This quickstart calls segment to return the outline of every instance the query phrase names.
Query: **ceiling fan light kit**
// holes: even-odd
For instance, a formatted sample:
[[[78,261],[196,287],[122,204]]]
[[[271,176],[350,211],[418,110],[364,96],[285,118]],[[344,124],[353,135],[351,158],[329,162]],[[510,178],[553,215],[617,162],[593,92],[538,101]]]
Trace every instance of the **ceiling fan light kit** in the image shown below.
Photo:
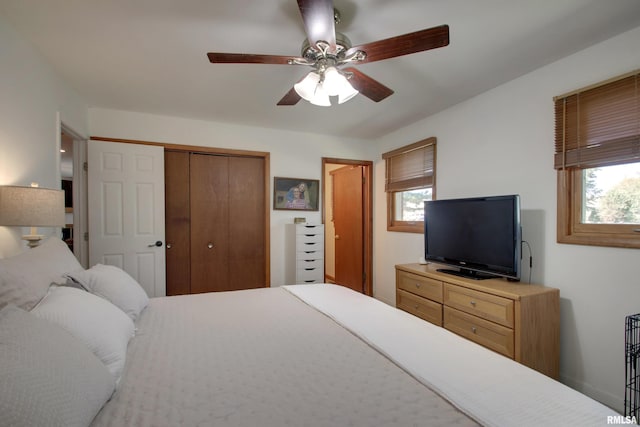
[[[393,94],[393,90],[352,67],[341,69],[345,65],[354,65],[383,60],[446,46],[449,44],[449,26],[443,25],[353,47],[349,39],[344,35],[335,31],[335,24],[340,23],[340,14],[333,6],[333,0],[297,0],[308,38],[303,43],[301,57],[292,57],[273,55],[222,53],[209,52],[208,57],[211,63],[226,63],[298,65],[310,66],[314,69],[301,79],[276,105],[295,105],[301,98],[317,106],[331,106],[330,97],[338,97],[338,104],[346,102],[360,93],[377,103]]]
[[[331,106],[330,97],[338,97],[338,103],[341,104],[355,97],[359,92],[348,81],[348,76],[333,65],[328,67],[322,67],[316,71],[312,71],[299,82],[294,85],[295,92],[303,99],[314,105],[321,106]]]

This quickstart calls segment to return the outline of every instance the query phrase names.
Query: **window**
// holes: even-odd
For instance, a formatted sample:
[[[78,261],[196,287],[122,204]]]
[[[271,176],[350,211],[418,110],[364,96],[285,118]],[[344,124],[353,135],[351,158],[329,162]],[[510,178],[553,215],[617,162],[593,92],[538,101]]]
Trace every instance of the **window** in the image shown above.
[[[589,245],[640,248],[640,71],[636,72],[587,88],[555,98],[555,152],[554,165],[558,172],[558,220],[557,236],[558,242]]]
[[[424,201],[435,197],[435,182],[436,138],[434,137],[382,154],[382,157],[385,161],[385,190],[387,194],[387,230],[392,231],[422,233],[424,229]]]

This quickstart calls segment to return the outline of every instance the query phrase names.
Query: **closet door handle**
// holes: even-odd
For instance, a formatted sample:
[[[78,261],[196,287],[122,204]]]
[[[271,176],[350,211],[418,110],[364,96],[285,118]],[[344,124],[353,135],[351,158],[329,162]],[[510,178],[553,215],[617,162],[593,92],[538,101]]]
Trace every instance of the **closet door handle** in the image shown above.
[[[209,242],[207,245],[208,250],[209,249],[212,249],[214,247],[213,243]]]

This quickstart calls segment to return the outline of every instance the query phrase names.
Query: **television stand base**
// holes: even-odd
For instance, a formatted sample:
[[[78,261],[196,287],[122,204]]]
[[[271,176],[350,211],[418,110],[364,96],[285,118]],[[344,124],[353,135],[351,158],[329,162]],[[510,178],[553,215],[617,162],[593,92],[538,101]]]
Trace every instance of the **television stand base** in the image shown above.
[[[453,275],[470,279],[475,280],[483,280],[495,278],[497,277],[495,275],[487,274],[465,269],[458,270],[450,269],[437,269],[438,272],[440,272]]]

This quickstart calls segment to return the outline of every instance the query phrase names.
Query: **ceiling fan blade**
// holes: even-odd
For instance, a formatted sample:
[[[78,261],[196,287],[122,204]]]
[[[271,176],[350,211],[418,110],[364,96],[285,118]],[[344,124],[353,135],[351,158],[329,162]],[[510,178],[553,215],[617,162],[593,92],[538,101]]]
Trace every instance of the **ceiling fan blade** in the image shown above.
[[[295,90],[294,88],[291,88],[285,95],[277,104],[277,105],[282,106],[289,106],[297,104],[300,100],[301,98]]]
[[[349,80],[352,86],[363,95],[376,102],[379,102],[383,100],[394,93],[394,91],[386,86],[354,68],[350,67],[351,68],[346,68],[342,71],[353,73],[353,75]]]
[[[298,4],[305,28],[309,43],[314,46],[316,42],[321,40],[327,42],[330,46],[330,51],[335,52],[336,45],[333,0],[298,0]]]
[[[358,63],[364,63],[377,61],[410,54],[446,46],[449,44],[449,29],[448,25],[442,25],[440,26],[382,40],[350,48],[346,54],[347,56],[357,51],[364,51],[366,54],[366,58]]]
[[[296,58],[289,56],[269,55],[251,54],[229,53],[223,53],[209,52],[207,55],[211,63],[237,63],[260,64],[280,64],[287,65],[291,63],[289,61]]]

